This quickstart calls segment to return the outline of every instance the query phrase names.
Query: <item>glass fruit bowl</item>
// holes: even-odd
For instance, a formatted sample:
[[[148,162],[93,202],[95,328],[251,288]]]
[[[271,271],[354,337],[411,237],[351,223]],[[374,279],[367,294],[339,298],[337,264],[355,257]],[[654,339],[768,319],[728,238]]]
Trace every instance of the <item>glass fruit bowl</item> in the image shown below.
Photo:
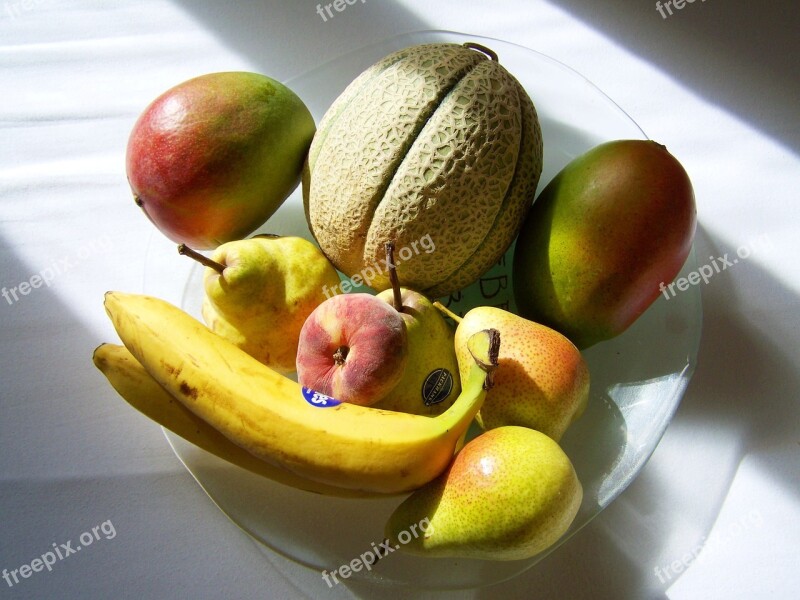
[[[416,557],[393,551],[370,569],[352,573],[352,578],[438,589],[478,587],[508,579],[530,568],[587,524],[630,484],[653,452],[678,405],[694,369],[702,321],[699,288],[693,287],[671,299],[659,298],[637,322],[621,336],[588,349],[584,354],[591,372],[590,403],[585,413],[566,433],[561,443],[574,465],[584,489],[583,505],[569,530],[555,546],[529,560],[508,562]],[[535,103],[544,136],[544,165],[539,190],[571,159],[603,141],[626,138],[647,138],[631,118],[587,79],[560,63],[529,49],[498,40],[450,32],[426,31],[400,35],[346,54],[286,82],[304,101],[318,122],[331,103],[360,72],[385,55],[409,45],[433,42],[478,42],[494,50],[505,67],[519,79]],[[384,522],[403,497],[358,500],[325,497],[281,486],[225,462],[170,433],[164,432],[178,457],[213,501],[240,527],[266,546],[314,570],[331,572],[382,542]],[[175,255],[175,246],[156,232],[151,238],[146,256],[145,292],[175,302],[199,319],[202,296],[202,266]],[[450,300],[450,309],[463,312],[476,305],[495,305],[515,311],[510,268],[513,246],[502,260],[478,281]],[[309,238],[299,187],[260,231]],[[683,268],[684,275],[696,267],[694,253]]]

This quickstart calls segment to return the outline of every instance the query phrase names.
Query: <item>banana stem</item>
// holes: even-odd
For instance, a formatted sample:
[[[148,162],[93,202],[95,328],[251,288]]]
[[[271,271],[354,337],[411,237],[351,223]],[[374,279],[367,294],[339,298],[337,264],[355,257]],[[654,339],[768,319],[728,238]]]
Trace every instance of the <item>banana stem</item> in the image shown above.
[[[488,343],[487,348],[477,348],[477,340],[483,341],[483,339],[473,335],[467,342],[467,348],[474,360],[479,364],[486,374],[486,378],[483,385],[484,389],[488,390],[492,388],[494,384],[494,373],[499,363],[499,350],[501,341],[500,331],[493,329],[482,330],[488,337]],[[488,363],[483,357],[488,357]]]
[[[184,244],[178,244],[178,253],[189,257],[195,260],[204,266],[209,267],[215,270],[221,275],[226,267],[220,263],[219,263],[208,258],[194,250]]]
[[[458,325],[462,321],[462,317],[460,317],[454,313],[442,304],[438,300],[433,302],[433,305],[444,314],[454,320]]]
[[[393,292],[393,301],[394,307],[398,312],[402,312],[402,299],[399,281],[396,271],[396,267],[394,263],[394,241],[390,241],[385,244],[389,277]]]

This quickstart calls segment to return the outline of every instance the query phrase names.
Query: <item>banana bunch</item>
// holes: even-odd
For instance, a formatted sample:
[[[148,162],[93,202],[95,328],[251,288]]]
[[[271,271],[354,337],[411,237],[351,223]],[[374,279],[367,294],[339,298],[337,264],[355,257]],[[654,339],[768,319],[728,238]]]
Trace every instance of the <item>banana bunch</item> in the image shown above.
[[[177,307],[152,296],[108,292],[104,305],[125,347],[105,343],[95,351],[94,362],[128,403],[173,432],[226,460],[284,484],[322,494],[357,497],[408,492],[434,479],[450,464],[455,450],[480,407],[497,365],[499,334],[495,329],[478,332],[469,341],[469,365],[462,366],[462,393],[448,410],[435,418],[346,404],[309,390],[262,364]]]
[[[167,429],[206,451],[242,468],[277,482],[310,492],[331,496],[350,497],[369,497],[377,494],[325,485],[302,477],[258,458],[236,445],[174,398],[151,376],[124,346],[106,343],[98,347],[93,354],[93,362],[106,377],[116,391],[132,406],[143,414]]]

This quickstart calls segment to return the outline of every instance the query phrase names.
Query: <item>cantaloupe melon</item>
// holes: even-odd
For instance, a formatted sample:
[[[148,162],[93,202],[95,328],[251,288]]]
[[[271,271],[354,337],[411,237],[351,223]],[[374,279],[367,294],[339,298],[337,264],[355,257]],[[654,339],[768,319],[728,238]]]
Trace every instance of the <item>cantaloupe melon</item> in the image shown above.
[[[394,241],[398,276],[401,284],[433,297],[446,296],[472,283],[501,258],[514,239],[533,200],[542,167],[542,136],[534,105],[523,87],[499,62],[491,51],[479,45],[442,43],[412,46],[387,56],[357,77],[333,103],[319,124],[309,152],[303,180],[304,202],[309,229],[326,255],[346,276],[377,272],[370,285],[378,291],[391,286],[384,265],[386,241]],[[424,238],[436,249],[422,251],[418,242]]]

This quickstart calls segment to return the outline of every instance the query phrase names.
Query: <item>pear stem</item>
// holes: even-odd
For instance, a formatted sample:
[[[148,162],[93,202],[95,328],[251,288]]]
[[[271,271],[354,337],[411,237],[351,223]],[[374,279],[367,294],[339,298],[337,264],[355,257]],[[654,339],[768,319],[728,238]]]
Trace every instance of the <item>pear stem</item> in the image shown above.
[[[195,260],[204,266],[212,268],[221,274],[226,267],[222,264],[208,258],[194,250],[184,244],[178,244],[178,253],[189,257]]]
[[[460,317],[454,313],[438,301],[438,300],[433,302],[433,305],[439,310],[447,316],[454,320],[458,325],[462,321],[462,317]]]
[[[393,301],[394,307],[398,312],[402,312],[402,298],[399,281],[396,271],[396,267],[394,263],[394,241],[390,241],[385,244],[387,260],[387,264],[389,271],[389,277],[393,292]]]

